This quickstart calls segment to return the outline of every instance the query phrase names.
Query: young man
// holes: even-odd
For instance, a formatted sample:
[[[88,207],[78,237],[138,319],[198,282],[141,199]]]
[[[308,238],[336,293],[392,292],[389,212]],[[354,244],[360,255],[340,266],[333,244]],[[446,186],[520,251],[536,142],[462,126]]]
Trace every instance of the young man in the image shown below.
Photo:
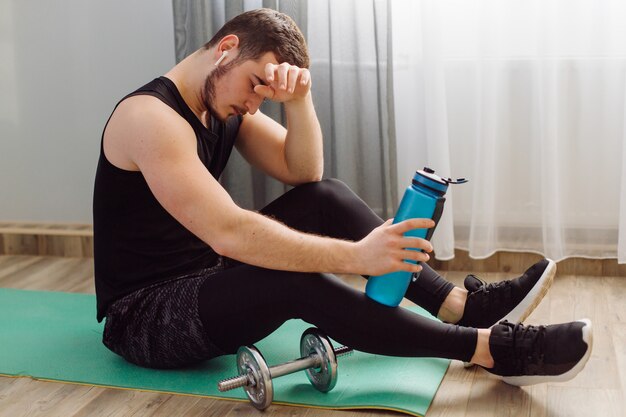
[[[488,285],[470,274],[461,290],[442,278],[425,264],[433,247],[428,241],[403,236],[409,229],[434,227],[432,220],[414,219],[396,224],[379,219],[343,182],[323,179],[322,135],[312,102],[308,52],[302,35],[290,18],[269,8],[243,13],[226,24],[210,42],[163,75],[123,99],[114,110],[104,130],[94,192],[95,271],[99,321],[106,317],[104,344],[112,350],[137,365],[160,368],[180,367],[227,353],[262,339],[290,318],[300,318],[320,328],[331,337],[358,350],[385,355],[446,357],[475,363],[517,385],[570,378],[582,369],[591,352],[591,323],[585,320],[544,327],[513,325],[527,317],[546,292],[555,273],[555,263],[544,259],[515,280]],[[239,208],[217,181],[234,146],[254,166],[294,188],[258,213]],[[406,296],[446,323],[429,320],[404,309],[382,306],[329,273],[376,275],[398,270],[422,273],[410,286]],[[257,110],[264,99],[283,103],[288,123],[287,130]],[[406,259],[422,262],[422,266],[405,263]]]

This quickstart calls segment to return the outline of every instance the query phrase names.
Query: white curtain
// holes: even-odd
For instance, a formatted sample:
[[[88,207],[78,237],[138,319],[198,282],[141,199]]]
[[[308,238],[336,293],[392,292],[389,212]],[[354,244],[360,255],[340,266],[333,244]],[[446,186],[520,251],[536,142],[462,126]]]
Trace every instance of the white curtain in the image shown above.
[[[446,176],[466,176],[471,182],[451,189],[444,215],[433,240],[438,259],[450,259],[456,248],[468,249],[473,258],[486,257],[499,250],[537,252],[558,260],[573,256],[596,258],[616,258],[626,264],[626,3],[619,0],[390,0],[392,4],[395,113],[399,185],[407,185],[413,170],[427,165]]]

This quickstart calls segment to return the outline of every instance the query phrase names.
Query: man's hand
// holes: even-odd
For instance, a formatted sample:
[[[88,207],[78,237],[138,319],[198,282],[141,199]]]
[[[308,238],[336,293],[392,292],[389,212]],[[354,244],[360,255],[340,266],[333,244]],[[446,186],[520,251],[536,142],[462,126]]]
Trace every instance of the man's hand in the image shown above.
[[[392,218],[375,229],[363,239],[357,243],[357,264],[354,273],[375,276],[397,271],[417,272],[421,270],[421,266],[405,262],[403,260],[412,260],[418,262],[425,262],[430,259],[429,255],[423,252],[431,252],[433,248],[430,242],[424,239],[412,237],[406,237],[402,234],[414,229],[426,229],[434,227],[435,223],[430,219],[409,219],[392,225]]]
[[[255,86],[254,91],[263,97],[276,102],[287,102],[304,98],[309,93],[311,86],[311,76],[309,70],[285,63],[278,65],[269,63],[264,67],[265,75],[268,85],[259,85]]]

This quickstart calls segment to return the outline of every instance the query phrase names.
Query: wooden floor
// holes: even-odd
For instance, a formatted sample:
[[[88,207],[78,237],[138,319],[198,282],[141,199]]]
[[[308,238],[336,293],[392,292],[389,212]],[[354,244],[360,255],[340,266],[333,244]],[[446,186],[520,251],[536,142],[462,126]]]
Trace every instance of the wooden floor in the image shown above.
[[[586,317],[592,319],[594,326],[594,351],[588,365],[578,377],[567,383],[541,385],[523,388],[507,386],[480,369],[464,369],[460,363],[453,361],[426,417],[443,416],[609,416],[626,417],[626,301],[626,277],[595,277],[558,275],[549,294],[526,322],[536,324],[566,321]],[[27,378],[0,378],[0,417],[35,416],[190,416],[305,416],[366,417],[401,416],[397,413],[380,411],[331,411],[273,405],[262,415],[245,403],[200,398],[37,381]],[[7,255],[0,257],[0,287],[94,293],[92,259]],[[509,273],[487,273],[481,274],[488,282],[513,277],[517,271]],[[459,286],[465,274],[458,272],[445,272],[446,277]],[[346,279],[356,286],[363,287],[362,278],[352,277]]]

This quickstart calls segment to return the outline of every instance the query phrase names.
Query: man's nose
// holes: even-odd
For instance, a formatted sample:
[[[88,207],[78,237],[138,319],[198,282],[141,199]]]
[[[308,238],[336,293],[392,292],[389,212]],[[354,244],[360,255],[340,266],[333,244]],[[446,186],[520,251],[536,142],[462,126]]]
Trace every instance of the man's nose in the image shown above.
[[[248,110],[248,113],[252,115],[256,113],[262,103],[264,99],[264,97],[258,94],[254,93],[248,98],[248,99],[246,103],[245,103]]]

